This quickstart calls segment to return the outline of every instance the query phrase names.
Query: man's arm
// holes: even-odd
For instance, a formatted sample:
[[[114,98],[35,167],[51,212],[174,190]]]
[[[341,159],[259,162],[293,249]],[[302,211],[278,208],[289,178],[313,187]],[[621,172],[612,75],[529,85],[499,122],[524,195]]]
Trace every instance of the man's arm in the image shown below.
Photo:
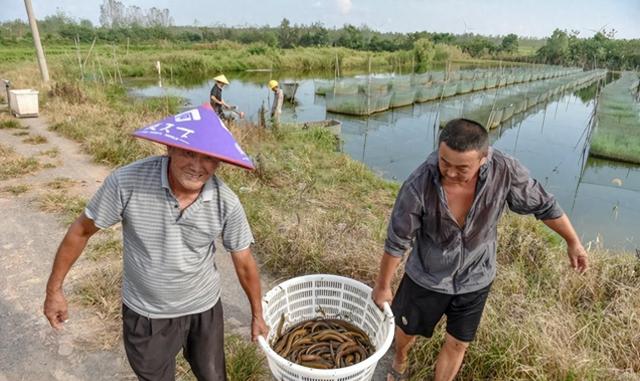
[[[68,317],[68,306],[63,291],[63,283],[66,276],[70,269],[82,252],[91,236],[99,230],[91,219],[87,218],[83,212],[72,224],[69,228],[58,249],[56,254],[49,279],[46,288],[46,296],[44,304],[44,313],[53,328],[60,329]]]
[[[385,301],[391,303],[393,295],[391,289],[391,283],[398,266],[400,264],[402,257],[397,257],[385,252],[380,264],[380,268],[372,294],[372,297],[375,303],[382,309]]]
[[[225,100],[221,99],[223,98],[219,99],[213,94],[210,94],[210,99],[216,104],[218,104],[227,109],[230,109],[234,107],[230,105],[223,101]]]
[[[581,273],[585,272],[588,268],[588,259],[587,254],[580,241],[567,215],[563,213],[560,218],[542,220],[548,227],[557,233],[564,239],[567,244],[567,251],[569,258],[571,267]]]
[[[256,341],[258,336],[267,336],[269,331],[263,317],[263,312],[261,302],[261,289],[259,273],[256,263],[249,248],[243,250],[237,251],[232,253],[232,260],[240,283],[247,296],[251,307],[252,317],[252,323],[251,330],[252,340]]]

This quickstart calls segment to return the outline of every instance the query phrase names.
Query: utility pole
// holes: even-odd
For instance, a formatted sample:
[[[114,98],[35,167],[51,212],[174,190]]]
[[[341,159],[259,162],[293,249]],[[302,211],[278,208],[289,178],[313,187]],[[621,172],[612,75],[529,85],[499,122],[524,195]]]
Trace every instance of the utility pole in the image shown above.
[[[35,17],[33,11],[32,7],[31,0],[25,0],[25,5],[31,29],[37,56],[39,66],[42,77],[44,83],[49,83],[49,75],[46,61],[41,43],[38,29]]]

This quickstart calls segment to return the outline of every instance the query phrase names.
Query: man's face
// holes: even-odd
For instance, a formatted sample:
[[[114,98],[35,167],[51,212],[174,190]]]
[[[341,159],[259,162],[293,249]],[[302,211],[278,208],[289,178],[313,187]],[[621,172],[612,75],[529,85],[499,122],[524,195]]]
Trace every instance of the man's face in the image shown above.
[[[450,148],[446,143],[442,142],[439,147],[439,158],[438,163],[443,182],[453,184],[465,184],[472,180],[477,174],[480,168],[486,161],[485,154],[476,150],[472,150],[464,152],[459,152]]]
[[[184,191],[199,192],[210,177],[214,174],[220,163],[220,161],[212,157],[174,147],[168,147],[168,154],[170,159],[169,170],[171,188],[180,188],[173,191]]]
[[[219,88],[223,89],[225,86],[226,85],[222,82],[216,82]]]

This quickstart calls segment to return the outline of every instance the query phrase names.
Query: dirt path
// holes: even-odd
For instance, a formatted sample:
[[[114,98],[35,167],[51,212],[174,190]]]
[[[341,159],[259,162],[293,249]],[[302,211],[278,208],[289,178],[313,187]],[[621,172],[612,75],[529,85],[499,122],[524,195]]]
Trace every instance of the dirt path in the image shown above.
[[[31,174],[11,179],[0,181],[0,208],[2,215],[0,222],[0,317],[0,381],[12,380],[135,380],[134,376],[126,360],[121,342],[112,350],[90,350],[86,342],[95,331],[96,316],[92,311],[75,304],[70,304],[70,320],[64,331],[55,333],[41,313],[45,286],[55,251],[66,230],[58,216],[40,211],[38,200],[51,191],[47,184],[59,178],[69,178],[75,181],[66,193],[88,199],[98,188],[111,169],[96,164],[86,155],[81,152],[78,144],[48,131],[44,118],[19,120],[31,136],[40,135],[46,137],[47,143],[34,145],[23,142],[26,136],[15,136],[16,130],[0,129],[0,141],[25,157],[37,156],[40,161],[50,165]],[[222,297],[225,314],[225,330],[248,337],[250,317],[249,306],[235,275],[229,255],[220,251],[217,255],[217,265],[222,274],[224,287]],[[95,269],[96,263],[81,257],[72,269],[65,283],[65,292],[68,296],[74,284]],[[28,186],[28,191],[16,195],[5,190],[8,187],[24,186]],[[274,282],[263,275],[263,291],[269,290]],[[55,158],[40,154],[44,151],[57,150]],[[374,380],[383,379],[379,368]]]

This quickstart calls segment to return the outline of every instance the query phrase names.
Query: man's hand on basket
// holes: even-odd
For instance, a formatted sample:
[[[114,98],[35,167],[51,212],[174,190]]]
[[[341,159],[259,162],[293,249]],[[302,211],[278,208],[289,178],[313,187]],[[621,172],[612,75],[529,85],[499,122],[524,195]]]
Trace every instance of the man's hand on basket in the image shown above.
[[[252,341],[256,342],[259,335],[267,338],[269,333],[269,329],[266,323],[261,315],[259,316],[253,316],[252,319],[251,331]]]
[[[372,298],[376,305],[382,310],[385,302],[391,303],[393,295],[392,292],[391,287],[387,285],[382,285],[377,281],[372,292]]]

